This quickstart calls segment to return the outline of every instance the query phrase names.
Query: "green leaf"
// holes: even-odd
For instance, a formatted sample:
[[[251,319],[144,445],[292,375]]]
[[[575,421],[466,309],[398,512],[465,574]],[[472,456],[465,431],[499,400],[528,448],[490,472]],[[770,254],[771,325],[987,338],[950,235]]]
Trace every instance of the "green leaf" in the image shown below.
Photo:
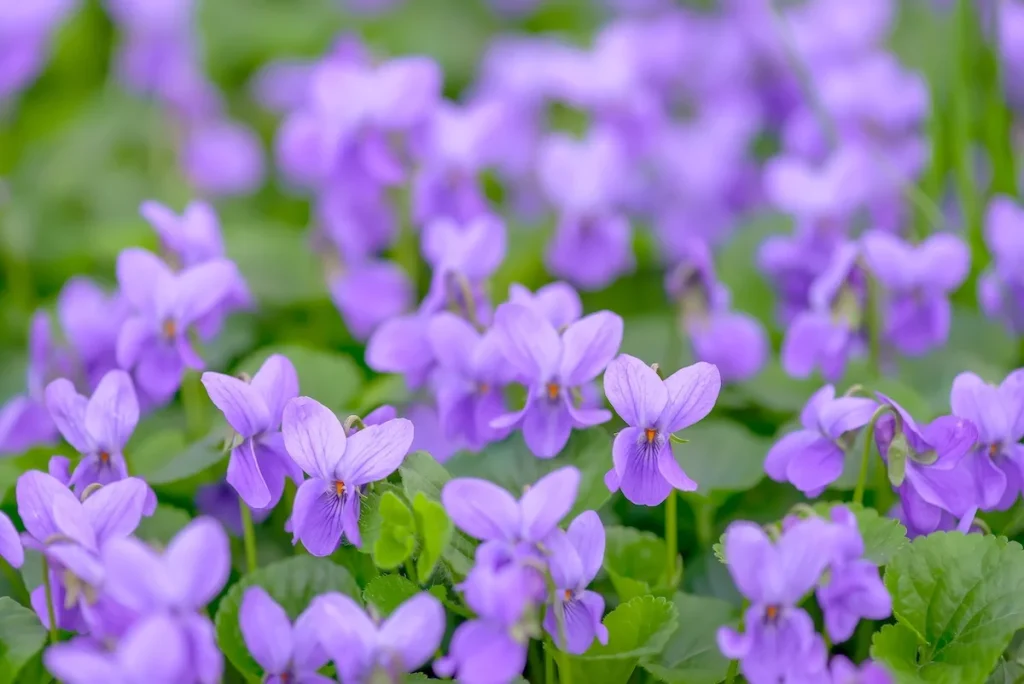
[[[46,640],[46,633],[35,613],[8,597],[1,597],[0,602],[0,684],[8,684],[19,681],[18,674],[22,669],[42,648]]]
[[[672,314],[659,313],[631,316],[626,318],[623,333],[623,338],[620,351],[640,359],[648,364],[658,363],[665,373],[670,374],[677,369],[695,362],[689,345],[683,338],[677,320]]]
[[[1019,544],[991,536],[937,533],[916,539],[891,558],[885,573],[885,584],[893,598],[893,612],[899,624],[878,634],[872,646],[873,655],[894,670],[930,682],[982,683],[993,669],[1015,632],[1024,627],[1024,598],[1019,589],[1024,583],[1024,550]]]
[[[606,542],[604,566],[621,600],[628,601],[636,597],[654,593],[670,598],[674,590],[667,584],[665,576],[665,561],[667,552],[664,540],[652,533],[626,527],[609,526],[606,530]]]
[[[886,565],[893,556],[909,544],[905,527],[897,521],[880,515],[876,510],[852,503],[844,502],[819,502],[814,505],[814,510],[823,517],[829,517],[831,509],[838,504],[847,508],[854,514],[865,546],[865,558],[880,566]]]
[[[813,393],[820,388],[820,382],[815,379],[800,379],[789,376],[783,369],[780,362],[773,357],[757,375],[746,381],[737,384],[736,388],[740,395],[753,404],[784,413],[795,415],[799,412]]]
[[[416,497],[421,494],[434,501],[440,501],[440,490],[451,478],[447,470],[425,451],[418,451],[408,454],[399,470],[402,480],[402,486],[407,499],[415,502]],[[473,564],[475,543],[461,532],[455,531],[451,534],[450,543],[445,546],[441,556],[452,571],[461,576],[466,576]],[[426,575],[420,570],[420,576],[425,579]]]
[[[612,468],[611,455],[612,436],[600,426],[581,431],[574,431],[565,449],[553,459],[540,459],[532,454],[518,433],[499,443],[492,445],[479,454],[459,453],[444,464],[452,477],[477,477],[489,480],[507,489],[517,498],[521,496],[524,488],[556,469],[569,465],[577,467],[581,473],[581,480],[575,504],[570,514],[570,518],[586,510],[598,510],[611,496],[604,482],[604,475]]]
[[[250,574],[244,576],[230,588],[219,604],[215,620],[218,645],[233,666],[244,676],[250,679],[259,679],[263,673],[259,665],[253,660],[242,638],[239,623],[239,609],[245,589],[254,585],[260,586],[279,604],[293,621],[305,610],[314,597],[329,592],[339,592],[358,599],[360,595],[359,588],[347,570],[325,558],[303,555],[289,558],[263,567]]]
[[[753,434],[741,424],[725,420],[705,420],[681,432],[681,436],[689,440],[689,444],[673,446],[673,452],[686,474],[698,483],[698,491],[705,493],[713,491],[728,492],[747,490],[755,486],[764,476],[764,458],[771,445],[771,440]]]
[[[395,574],[379,575],[369,583],[363,593],[364,603],[375,608],[380,615],[385,617],[410,598],[421,591],[411,580],[401,575]]]
[[[205,437],[188,446],[184,446],[184,437],[179,433],[168,431],[157,432],[140,445],[135,455],[129,455],[130,468],[135,475],[144,479],[151,485],[164,485],[180,481],[202,472],[225,459],[229,452],[224,448],[225,434],[223,429],[217,427]]]
[[[416,546],[416,529],[413,515],[403,500],[393,491],[383,492],[379,506],[379,512],[381,519],[381,527],[380,532],[373,546],[373,556],[375,564],[382,569],[391,569],[400,565],[411,556]]]
[[[323,268],[317,256],[298,231],[286,226],[245,221],[245,225],[236,226],[225,220],[225,233],[228,257],[235,261],[252,290],[254,296],[261,304],[284,305],[327,299],[327,293]]]
[[[426,497],[424,493],[418,491],[413,500],[413,509],[421,543],[420,554],[417,560],[417,575],[422,583],[431,575],[436,564],[446,550],[452,538],[453,526],[444,508],[441,504]]]
[[[164,546],[184,527],[192,520],[187,511],[167,504],[159,504],[152,516],[143,518],[134,533],[139,539],[158,546]]]
[[[382,535],[384,523],[381,507],[383,497],[387,494],[397,495],[399,491],[395,485],[387,482],[377,482],[372,485],[370,490],[362,496],[359,524],[362,551],[371,555],[378,539]]]
[[[643,660],[641,665],[658,679],[675,684],[716,684],[725,678],[729,662],[719,651],[716,639],[718,628],[727,625],[735,626],[738,622],[738,615],[731,604],[715,598],[676,593],[672,600],[678,612],[679,626],[660,652]]]
[[[678,610],[670,600],[661,597],[641,596],[622,604],[606,616],[603,621],[609,632],[608,645],[602,645],[596,641],[586,653],[580,656],[569,656],[573,681],[586,682],[600,682],[604,684],[625,684],[642,658],[653,656],[661,652],[678,625]]]
[[[351,358],[341,354],[294,345],[280,345],[263,348],[252,353],[237,365],[236,371],[254,375],[269,356],[276,353],[286,356],[294,365],[298,377],[301,394],[311,397],[335,412],[342,412],[355,404],[363,386],[363,376],[356,362]]]

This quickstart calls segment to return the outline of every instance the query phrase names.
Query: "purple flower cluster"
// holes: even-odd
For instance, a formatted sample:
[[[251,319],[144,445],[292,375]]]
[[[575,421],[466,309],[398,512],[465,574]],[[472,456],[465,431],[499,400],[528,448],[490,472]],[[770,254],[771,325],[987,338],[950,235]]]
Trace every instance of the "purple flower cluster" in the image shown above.
[[[41,0],[27,5],[5,3],[0,9],[0,105],[30,85],[40,73],[45,65],[53,35],[70,12],[75,8],[76,0]]]
[[[833,507],[830,519],[787,517],[778,533],[771,536],[766,530],[750,522],[733,522],[726,531],[724,545],[729,570],[739,590],[749,600],[741,633],[725,626],[718,631],[718,646],[726,657],[739,660],[744,677],[754,684],[784,681],[845,682],[855,667],[839,655],[830,665],[824,640],[816,632],[812,618],[800,605],[814,591],[823,614],[828,637],[837,643],[850,638],[860,619],[883,619],[891,615],[891,599],[874,565],[863,559],[864,548],[855,517],[844,506]],[[891,678],[877,666],[865,665],[857,681],[892,682]]]
[[[448,655],[435,662],[435,672],[471,684],[511,680],[524,669],[530,639],[541,637],[541,626],[561,649],[574,654],[584,653],[595,640],[607,644],[608,632],[602,622],[604,597],[587,589],[602,565],[606,533],[595,511],[582,512],[564,532],[557,526],[574,504],[581,473],[571,466],[557,469],[527,489],[518,501],[505,490],[488,481],[469,478],[455,479],[446,484],[440,496],[455,526],[483,543],[477,548],[474,567],[459,588],[477,617],[462,624],[454,632]],[[546,576],[551,578],[552,592],[546,589]]]

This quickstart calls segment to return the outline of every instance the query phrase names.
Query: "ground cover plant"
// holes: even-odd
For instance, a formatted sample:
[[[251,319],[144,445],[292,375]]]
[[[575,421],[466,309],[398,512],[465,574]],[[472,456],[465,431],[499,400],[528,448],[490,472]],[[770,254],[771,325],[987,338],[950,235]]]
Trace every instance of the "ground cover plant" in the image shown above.
[[[0,658],[0,682],[99,684],[255,682],[372,684],[442,680],[477,684],[1024,682],[1024,206],[1019,204],[1024,2],[910,0],[0,0]]]

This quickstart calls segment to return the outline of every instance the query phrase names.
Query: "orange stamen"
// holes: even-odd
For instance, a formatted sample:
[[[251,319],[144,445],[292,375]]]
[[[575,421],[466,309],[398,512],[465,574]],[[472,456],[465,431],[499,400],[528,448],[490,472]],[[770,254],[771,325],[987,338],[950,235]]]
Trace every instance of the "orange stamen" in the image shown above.
[[[657,433],[656,429],[649,428],[644,430],[647,443],[651,443],[655,440]]]
[[[571,600],[572,596],[572,591],[568,589],[567,588],[564,592],[564,601],[567,601]]]
[[[162,330],[165,337],[170,339],[176,337],[177,333],[177,329],[176,322],[172,319],[168,319],[163,322]]]
[[[346,484],[342,481],[339,480],[334,483],[337,496],[342,496],[346,489]]]
[[[110,458],[110,454],[104,451],[100,451],[98,456],[101,462],[105,464],[109,462]]]
[[[774,605],[769,605],[766,609],[766,618],[769,620],[774,620],[778,617],[779,611],[779,607]]]
[[[548,383],[546,388],[548,396],[550,400],[555,400],[558,396],[560,392],[560,386],[555,383]]]

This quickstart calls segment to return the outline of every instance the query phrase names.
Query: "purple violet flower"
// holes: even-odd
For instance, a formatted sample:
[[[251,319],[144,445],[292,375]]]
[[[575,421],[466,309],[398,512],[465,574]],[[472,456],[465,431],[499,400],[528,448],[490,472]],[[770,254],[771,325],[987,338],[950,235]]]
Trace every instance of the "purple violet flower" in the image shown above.
[[[728,568],[737,587],[751,603],[744,616],[744,634],[726,626],[718,630],[718,646],[727,658],[739,660],[742,674],[753,683],[787,681],[788,675],[824,670],[827,655],[823,640],[816,634],[812,618],[798,605],[815,586],[830,559],[827,552],[831,531],[828,524],[819,519],[801,520],[784,531],[774,544],[760,526],[742,521],[731,523],[726,531],[724,545]]]
[[[881,665],[869,660],[864,661],[858,666],[842,655],[835,655],[830,662],[830,672],[832,684],[894,684],[894,679]]]
[[[991,201],[985,220],[985,242],[993,260],[993,265],[981,275],[978,285],[978,296],[982,310],[990,317],[1001,321],[1013,334],[1024,334],[1024,265],[1024,233],[1020,232],[1024,224],[1024,212],[1010,197],[998,196]]]
[[[139,421],[139,403],[130,376],[122,370],[112,370],[103,377],[92,396],[87,398],[77,393],[69,380],[62,378],[53,381],[45,388],[46,405],[55,424],[64,437],[82,456],[68,484],[80,490],[93,483],[106,484],[125,478],[127,471],[122,451]]]
[[[123,606],[141,616],[166,614],[172,621],[164,625],[164,638],[170,640],[181,638],[185,645],[185,657],[179,661],[189,674],[174,681],[196,681],[202,684],[214,684],[222,679],[223,658],[217,647],[213,624],[202,610],[222,589],[230,573],[230,551],[228,538],[222,527],[211,518],[196,518],[171,540],[163,554],[159,554],[137,539],[129,537],[110,540],[103,549],[102,555],[107,580],[102,591]]]
[[[887,296],[885,304],[885,339],[900,352],[910,355],[921,355],[945,343],[948,337],[951,318],[951,307],[948,296],[961,285],[968,273],[970,257],[967,247],[961,239],[952,235],[935,234],[914,247],[894,235],[875,230],[865,234],[861,241],[866,263],[874,276],[884,286]]]
[[[251,586],[245,590],[239,611],[239,624],[243,639],[253,658],[264,670],[266,684],[329,684],[336,681],[317,672],[330,660],[321,645],[323,622],[315,603],[300,615],[293,625],[283,608],[260,586]]]
[[[698,485],[685,474],[674,456],[670,441],[672,434],[702,420],[713,408],[721,387],[719,372],[715,366],[702,362],[681,369],[663,381],[654,369],[634,357],[623,354],[609,364],[604,377],[605,394],[615,410],[628,426],[617,434],[613,446],[614,467],[605,475],[605,482],[611,492],[621,490],[628,500],[635,504],[653,506],[662,503],[674,488],[684,491],[695,491]]]
[[[227,471],[227,480],[251,508],[262,509],[275,506],[283,493],[286,478],[290,478],[299,486],[303,480],[303,473],[288,455],[280,430],[281,419],[285,404],[298,395],[299,390],[297,374],[290,360],[279,354],[274,354],[266,359],[258,372],[248,381],[219,373],[207,372],[202,375],[202,381],[212,401],[224,414],[227,421],[241,439],[241,443],[232,448]]]
[[[553,458],[564,448],[574,427],[580,429],[606,422],[612,417],[608,410],[582,407],[577,401],[578,388],[592,382],[617,353],[622,339],[623,323],[619,315],[606,311],[595,312],[569,325],[561,334],[533,309],[517,304],[505,303],[496,312],[494,327],[502,352],[511,366],[528,387],[528,398],[522,410],[492,420],[491,426],[497,429],[521,426],[525,443],[535,455],[541,458]]]
[[[572,507],[576,497],[581,474],[575,467],[566,466],[547,474],[527,489],[518,501],[507,491],[490,481],[474,478],[458,478],[450,480],[441,490],[441,500],[453,523],[466,534],[483,541],[503,541],[513,545],[522,542],[537,544],[550,534]]]
[[[1019,443],[1024,436],[1024,369],[1010,373],[999,386],[990,385],[971,372],[960,373],[953,381],[950,397],[952,414],[973,423],[978,429],[978,443],[967,458],[967,467],[972,471],[978,506],[984,510],[1007,510],[1016,502],[1024,489],[1024,446]]]
[[[405,674],[416,670],[428,662],[440,646],[446,625],[444,609],[436,597],[423,591],[400,604],[379,626],[351,597],[338,593],[330,593],[316,598],[308,611],[316,614],[319,639],[326,651],[331,657],[342,679],[353,684],[368,684],[381,675],[388,681],[399,681]]]
[[[781,352],[782,364],[787,373],[795,377],[807,377],[818,367],[826,380],[835,381],[842,377],[848,358],[861,354],[866,345],[863,328],[865,313],[866,285],[863,272],[857,264],[858,250],[854,244],[845,244],[836,251],[828,268],[815,279],[810,291],[810,309],[796,316],[786,333]]]
[[[561,330],[579,319],[582,315],[582,305],[579,295],[571,285],[559,281],[542,286],[537,291],[532,293],[524,286],[514,283],[509,286],[509,292],[508,301],[513,304],[519,304],[533,309],[550,323],[557,330]]]
[[[596,512],[585,511],[572,521],[564,535],[556,534],[545,544],[549,549],[548,563],[556,591],[549,603],[544,619],[543,626],[559,648],[573,654],[582,654],[589,648],[595,638],[602,644],[608,643],[608,629],[603,625],[604,597],[586,588],[595,578],[603,563],[605,546],[605,530]],[[566,645],[562,643],[559,622],[559,612],[564,623]]]
[[[384,260],[369,260],[350,266],[343,266],[328,279],[331,298],[354,338],[358,340],[366,340],[382,324],[399,316],[409,309],[414,299],[414,288],[404,270],[397,264]]]
[[[191,654],[189,641],[190,635],[179,628],[174,618],[163,614],[155,614],[137,621],[110,651],[90,637],[79,637],[67,642],[55,644],[46,649],[43,660],[47,670],[65,684],[95,684],[99,682],[115,682],[119,684],[177,684],[197,681],[188,665]]]
[[[57,303],[57,314],[61,329],[73,352],[84,380],[88,388],[95,389],[106,373],[118,367],[116,359],[116,343],[121,326],[130,314],[130,306],[127,300],[118,293],[109,294],[88,278],[76,276],[66,282],[59,293]]]
[[[292,458],[311,478],[302,483],[296,494],[291,520],[294,543],[301,540],[305,548],[314,556],[324,556],[332,554],[344,536],[357,547],[361,544],[359,521],[362,491],[369,484],[387,477],[396,470],[408,452],[413,440],[413,427],[410,421],[398,417],[378,425],[369,425],[347,438],[340,420],[328,409],[309,397],[296,397],[284,406],[282,429],[286,449]]]
[[[621,214],[618,206],[625,161],[617,140],[613,136],[594,135],[582,142],[558,135],[549,138],[538,152],[538,172],[541,186],[559,214],[559,224],[544,257],[551,272],[583,288],[593,290],[602,288],[634,267],[631,230],[628,220]]]
[[[745,313],[732,311],[730,307],[730,294],[727,288],[717,280],[710,250],[704,241],[692,239],[686,241],[682,251],[687,256],[667,275],[666,288],[673,297],[680,301],[681,324],[698,360],[714,364],[719,370],[723,381],[745,381],[759,372],[768,358],[769,346],[766,333],[757,319]]]
[[[826,385],[812,395],[800,414],[801,429],[783,436],[767,453],[764,469],[770,478],[778,482],[790,482],[809,497],[816,497],[842,474],[845,452],[851,444],[856,432],[867,425],[879,403],[869,398],[846,396],[836,398],[834,386]]]
[[[218,217],[211,205],[203,201],[190,202],[180,216],[156,201],[144,201],[140,207],[140,214],[154,227],[164,251],[182,267],[186,268],[225,257],[225,250]]]
[[[167,401],[179,387],[186,367],[202,370],[204,363],[193,348],[188,336],[190,327],[223,303],[240,281],[240,276],[233,262],[221,259],[206,262],[177,273],[172,272],[163,261],[145,249],[129,248],[118,256],[117,271],[121,291],[135,308],[135,315],[124,323],[118,339],[117,357],[120,367],[131,371],[140,391],[151,401],[158,404]]]
[[[262,144],[255,132],[243,124],[223,119],[217,118],[190,126],[180,152],[180,161],[184,174],[193,186],[207,195],[216,197],[248,195],[254,193],[263,184],[265,173]]]
[[[879,451],[891,471],[894,467],[889,452],[895,440],[899,437],[900,455],[905,464],[905,474],[889,474],[900,496],[902,511],[910,526],[926,534],[936,530],[943,523],[943,511],[959,518],[979,503],[973,471],[963,457],[977,445],[979,434],[978,428],[969,420],[954,415],[942,416],[920,427],[901,406],[884,395],[877,394],[881,401],[892,406],[899,416],[899,421],[891,414],[883,415],[876,423],[875,438]]]
[[[509,433],[509,428],[499,429],[491,427],[491,422],[506,413],[504,386],[513,379],[507,363],[501,353],[500,343],[494,330],[481,334],[467,321],[449,312],[441,312],[430,321],[429,336],[433,352],[438,361],[438,368],[433,377],[441,424],[446,439],[462,443],[471,451],[479,451],[490,443],[503,439]]]
[[[845,506],[835,506],[829,513],[838,538],[833,556],[828,569],[817,590],[816,595],[823,612],[826,631],[835,644],[844,641],[852,636],[860,619],[883,620],[892,614],[892,600],[880,577],[877,565],[861,557],[864,553],[864,544],[854,514]]]

